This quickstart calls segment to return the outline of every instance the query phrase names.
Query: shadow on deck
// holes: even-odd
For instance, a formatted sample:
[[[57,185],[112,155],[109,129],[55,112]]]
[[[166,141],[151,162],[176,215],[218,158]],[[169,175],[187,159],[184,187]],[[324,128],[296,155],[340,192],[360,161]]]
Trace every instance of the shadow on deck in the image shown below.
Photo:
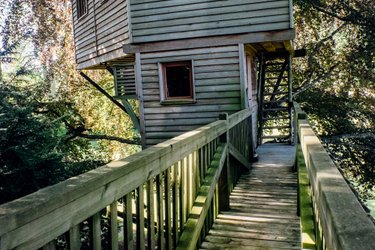
[[[220,213],[201,246],[204,249],[286,249],[301,249],[300,238],[300,222],[297,213],[297,173],[292,169],[295,161],[295,146],[283,144],[264,144],[258,148],[259,161],[253,164],[251,171],[241,176],[230,196],[230,210]]]

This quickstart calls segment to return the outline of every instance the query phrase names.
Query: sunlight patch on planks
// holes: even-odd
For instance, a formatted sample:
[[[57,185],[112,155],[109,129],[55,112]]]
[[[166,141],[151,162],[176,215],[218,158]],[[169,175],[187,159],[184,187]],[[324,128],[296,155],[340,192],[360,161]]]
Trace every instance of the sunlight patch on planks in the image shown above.
[[[295,156],[295,147],[284,144],[264,144],[258,148],[259,161],[252,164],[252,169],[250,173],[245,173],[239,180],[230,197],[230,211],[220,213],[213,226],[209,232],[201,246],[201,249],[301,249],[300,238],[300,223],[297,213],[297,175],[293,168]]]

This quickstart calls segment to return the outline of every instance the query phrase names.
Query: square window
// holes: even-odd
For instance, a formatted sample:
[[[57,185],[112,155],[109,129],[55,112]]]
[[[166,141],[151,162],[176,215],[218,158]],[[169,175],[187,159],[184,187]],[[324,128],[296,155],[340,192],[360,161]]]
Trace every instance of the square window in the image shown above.
[[[88,10],[88,4],[87,0],[76,0],[77,17],[77,19],[79,19],[86,14],[87,14]]]
[[[173,62],[163,63],[159,64],[159,75],[160,79],[161,97],[161,101],[175,100],[176,101],[194,101],[193,80],[193,70],[191,61],[183,61],[179,62]]]

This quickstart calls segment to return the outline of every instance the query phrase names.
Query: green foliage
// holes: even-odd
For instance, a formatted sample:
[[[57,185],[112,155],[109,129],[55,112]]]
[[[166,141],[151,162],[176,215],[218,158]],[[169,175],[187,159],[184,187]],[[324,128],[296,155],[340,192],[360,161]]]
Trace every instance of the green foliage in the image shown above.
[[[345,176],[360,194],[363,200],[375,195],[375,146],[373,142],[375,131],[375,42],[375,3],[370,0],[364,0],[344,1],[307,0],[295,2],[295,16],[297,34],[296,47],[303,47],[307,49],[308,55],[294,63],[294,89],[296,100],[301,102],[303,108],[308,114],[316,131],[320,136],[330,154]]]
[[[140,150],[137,144],[139,134],[132,128],[131,119],[82,79],[75,69],[74,50],[74,43],[72,38],[71,1],[67,0],[59,1],[30,1],[6,0],[0,3],[0,43],[0,203],[6,202],[99,166],[113,159],[121,158]],[[108,91],[113,91],[113,78],[106,71],[88,74]],[[128,142],[126,144],[117,141]]]
[[[97,153],[103,149],[99,146],[93,147],[89,141],[82,139],[75,140],[73,143],[66,141],[68,135],[65,124],[59,119],[55,119],[51,116],[46,108],[53,103],[40,103],[37,99],[43,96],[43,90],[33,89],[32,92],[25,89],[7,84],[0,84],[0,188],[0,203],[14,199],[63,180],[69,177],[76,175],[103,164],[105,160],[108,160],[108,156],[102,153]]]

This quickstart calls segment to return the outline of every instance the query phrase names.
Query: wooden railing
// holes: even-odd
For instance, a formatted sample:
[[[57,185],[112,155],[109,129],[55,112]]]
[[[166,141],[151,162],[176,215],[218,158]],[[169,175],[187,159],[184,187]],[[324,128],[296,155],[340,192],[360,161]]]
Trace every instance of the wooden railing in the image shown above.
[[[375,249],[375,227],[341,174],[331,159],[318,138],[308,123],[307,117],[298,104],[294,102],[294,113],[296,128],[298,135],[299,142],[297,156],[303,154],[303,158],[307,169],[308,180],[310,184],[310,191],[313,207],[313,214],[315,226],[316,249],[345,249],[349,250],[360,249]],[[297,163],[300,162],[297,158]]]
[[[120,248],[131,249],[173,249],[194,249],[206,235],[219,211],[227,209],[229,204],[229,193],[238,175],[235,164],[229,165],[233,158],[249,167],[247,160],[251,153],[250,134],[251,115],[249,110],[244,110],[230,116],[224,115],[220,120],[157,145],[119,161],[112,162],[102,167],[70,179],[17,200],[0,206],[0,249],[36,249],[42,247],[46,249],[55,249],[56,245],[71,249],[87,248],[92,249],[116,249]],[[231,151],[233,157],[229,157]]]

